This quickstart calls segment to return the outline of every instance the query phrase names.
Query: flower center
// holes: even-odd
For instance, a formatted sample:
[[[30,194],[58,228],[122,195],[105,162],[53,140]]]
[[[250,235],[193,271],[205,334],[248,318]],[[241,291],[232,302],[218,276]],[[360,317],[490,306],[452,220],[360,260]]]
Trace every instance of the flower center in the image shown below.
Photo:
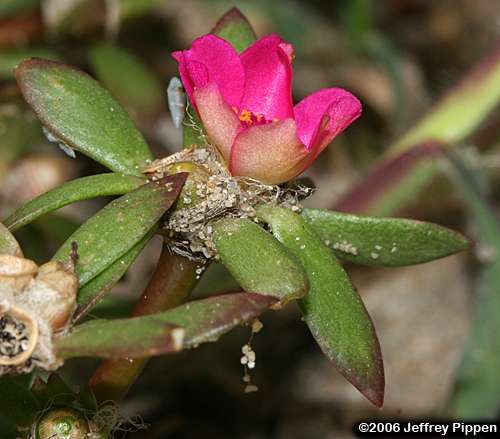
[[[260,125],[267,124],[278,121],[278,119],[269,120],[265,118],[262,114],[257,114],[250,111],[246,109],[242,109],[240,112],[236,107],[232,107],[232,109],[238,117],[244,127],[247,127],[255,125]]]

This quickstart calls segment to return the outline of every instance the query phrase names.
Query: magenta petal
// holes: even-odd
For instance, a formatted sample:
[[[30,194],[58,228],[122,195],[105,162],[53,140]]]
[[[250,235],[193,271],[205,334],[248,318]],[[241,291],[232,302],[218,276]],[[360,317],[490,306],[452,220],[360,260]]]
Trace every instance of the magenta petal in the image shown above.
[[[208,34],[195,40],[189,50],[173,52],[172,57],[178,61],[181,78],[190,99],[193,103],[193,92],[195,88],[203,87],[209,83],[216,83],[225,101],[231,106],[239,107],[243,92],[243,87],[245,75],[241,61],[235,49],[225,40],[212,34]]]
[[[361,102],[354,96],[345,90],[338,88],[329,88],[320,90],[306,97],[295,106],[294,111],[299,138],[309,150],[314,150],[313,154],[317,156],[333,139],[337,135],[361,115]]]
[[[226,161],[229,161],[231,147],[236,136],[242,127],[239,119],[222,97],[216,84],[211,83],[204,87],[198,88],[194,93],[194,98],[198,106],[198,111],[204,127],[210,139],[211,143],[216,146]]]
[[[292,74],[291,62],[293,47],[285,42],[277,35],[270,35],[260,39],[241,54],[241,59],[245,73],[245,85],[244,94],[240,108],[244,110],[248,110],[253,113],[262,115],[269,120],[293,117],[293,107],[291,90]]]
[[[295,177],[305,170],[311,161],[310,154],[298,138],[294,120],[290,118],[273,123],[253,126],[239,133],[234,141],[231,151],[229,168],[232,175],[251,177],[270,184],[279,184],[287,181]]]

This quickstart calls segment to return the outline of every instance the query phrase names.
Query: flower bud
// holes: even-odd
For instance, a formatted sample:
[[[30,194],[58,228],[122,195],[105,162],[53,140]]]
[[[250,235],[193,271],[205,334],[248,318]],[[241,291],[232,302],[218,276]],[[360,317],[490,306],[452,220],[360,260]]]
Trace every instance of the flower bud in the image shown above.
[[[83,415],[75,410],[64,408],[58,408],[50,411],[44,415],[34,426],[32,434],[33,439],[88,439],[90,436],[90,430],[88,422]]]
[[[76,299],[78,288],[78,280],[72,272],[68,271],[65,265],[57,261],[53,261],[41,266],[35,281],[38,287],[37,291],[43,290],[46,295],[42,305],[39,309],[40,316],[47,321],[53,331],[57,331],[66,326],[74,312],[76,307]]]
[[[7,286],[7,285],[16,292],[22,291],[32,280],[38,269],[37,265],[32,261],[16,256],[4,254],[0,254],[0,284]]]

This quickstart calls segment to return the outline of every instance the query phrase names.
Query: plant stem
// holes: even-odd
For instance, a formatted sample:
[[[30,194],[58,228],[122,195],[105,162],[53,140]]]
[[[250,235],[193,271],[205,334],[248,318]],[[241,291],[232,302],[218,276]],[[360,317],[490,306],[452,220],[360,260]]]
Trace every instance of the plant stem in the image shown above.
[[[196,268],[199,264],[188,259],[174,254],[164,245],[155,271],[149,283],[134,309],[133,316],[138,316],[158,313],[179,305],[187,299],[197,282]],[[130,388],[136,380],[150,358],[136,358],[134,359],[126,359],[106,360],[98,368],[92,377],[89,383],[99,401],[113,400],[118,401],[124,398]]]

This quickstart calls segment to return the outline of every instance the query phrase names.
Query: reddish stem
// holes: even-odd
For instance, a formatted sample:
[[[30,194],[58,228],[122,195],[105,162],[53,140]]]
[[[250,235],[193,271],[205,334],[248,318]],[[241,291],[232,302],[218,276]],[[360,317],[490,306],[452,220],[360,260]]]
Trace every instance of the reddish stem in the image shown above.
[[[164,245],[155,271],[149,283],[134,309],[133,316],[147,315],[161,312],[179,305],[187,299],[197,282],[196,268],[198,264],[183,257],[171,253],[168,248]],[[117,401],[123,399],[146,365],[150,358],[138,358],[134,359],[126,359],[106,360],[98,368],[90,380],[90,385],[99,401],[113,400]]]

